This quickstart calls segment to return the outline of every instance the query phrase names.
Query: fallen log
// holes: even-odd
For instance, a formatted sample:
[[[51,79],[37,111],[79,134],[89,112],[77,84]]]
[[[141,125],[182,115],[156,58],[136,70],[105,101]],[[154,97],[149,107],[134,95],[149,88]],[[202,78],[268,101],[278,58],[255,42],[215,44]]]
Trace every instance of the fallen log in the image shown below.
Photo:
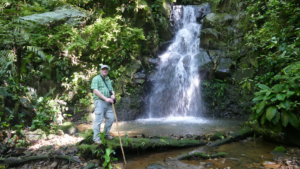
[[[16,157],[9,158],[2,160],[0,160],[0,165],[1,163],[7,165],[9,167],[19,165],[25,163],[29,161],[37,160],[48,159],[63,159],[68,160],[72,162],[80,163],[82,162],[78,159],[70,156],[64,155],[44,155],[40,156],[35,156],[23,157],[25,158],[20,157],[16,158]]]
[[[223,139],[221,139],[217,140],[210,145],[212,147],[213,147],[229,143],[235,141],[243,139],[251,135],[252,133],[253,135],[253,130],[251,128],[247,127],[245,128],[244,128],[234,133],[229,135],[227,138]]]
[[[184,147],[207,145],[207,142],[196,140],[190,140],[186,139],[182,140],[177,140],[169,138],[165,137],[167,138],[154,139],[142,138],[120,138],[122,139],[123,147],[126,148],[134,148],[139,149],[137,148],[145,149],[151,147],[153,148],[158,147]],[[113,148],[113,149],[120,148],[120,144],[118,138],[117,139],[116,137],[112,140],[107,141],[107,146]]]
[[[178,160],[182,160],[189,159],[195,157],[199,158],[204,159],[214,158],[223,157],[229,153],[221,152],[215,154],[209,155],[211,154],[207,154],[200,152],[193,152],[191,153],[187,153],[189,154],[182,155],[176,158]]]

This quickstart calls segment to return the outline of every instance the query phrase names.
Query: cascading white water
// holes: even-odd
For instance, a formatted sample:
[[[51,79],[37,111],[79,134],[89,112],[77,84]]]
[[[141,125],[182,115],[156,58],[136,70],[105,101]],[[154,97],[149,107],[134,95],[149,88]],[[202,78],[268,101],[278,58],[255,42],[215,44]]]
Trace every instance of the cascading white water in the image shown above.
[[[197,56],[200,52],[199,43],[200,45],[200,36],[201,24],[197,23],[195,13],[195,7],[191,6],[178,6],[173,6],[173,17],[176,34],[175,38],[172,44],[170,45],[165,53],[159,56],[160,61],[156,71],[155,70],[149,79],[154,82],[152,91],[148,97],[149,101],[147,110],[148,118],[166,117],[173,116],[177,117],[180,116],[186,117],[187,116],[199,116],[201,111],[201,103],[200,80],[198,66],[199,60]]]

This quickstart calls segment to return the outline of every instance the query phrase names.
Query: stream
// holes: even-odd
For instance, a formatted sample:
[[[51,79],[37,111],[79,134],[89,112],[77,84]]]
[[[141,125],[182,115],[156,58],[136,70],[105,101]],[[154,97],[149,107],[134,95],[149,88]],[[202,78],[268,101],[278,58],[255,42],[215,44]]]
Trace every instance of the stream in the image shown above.
[[[168,164],[168,168],[228,168],[226,167],[235,168],[261,168],[264,161],[273,161],[273,158],[278,156],[270,154],[271,152],[278,144],[268,142],[258,138],[249,137],[246,139],[216,147],[203,146],[183,148],[170,148],[141,150],[137,152],[125,152],[127,163],[126,168],[131,169],[144,169],[152,163],[164,164]],[[138,119],[140,120],[125,122],[119,122],[120,135],[123,136],[126,134],[130,137],[139,135],[152,136],[164,136],[169,137],[172,135],[187,135],[185,134],[197,135],[214,134],[214,132],[218,132],[225,133],[238,131],[243,120],[221,119],[187,117],[178,118],[180,117],[171,117],[168,118]],[[223,152],[230,153],[224,157],[226,158],[220,158],[204,160],[194,159],[196,160],[182,160],[179,162],[168,162],[168,160],[193,151],[211,154],[218,152]],[[92,124],[81,124],[77,126],[81,133],[88,129],[92,129]],[[117,129],[117,125],[113,124],[111,134],[116,137],[118,136]],[[120,151],[117,156],[120,165],[122,165],[123,159]],[[101,129],[105,126],[102,124]]]

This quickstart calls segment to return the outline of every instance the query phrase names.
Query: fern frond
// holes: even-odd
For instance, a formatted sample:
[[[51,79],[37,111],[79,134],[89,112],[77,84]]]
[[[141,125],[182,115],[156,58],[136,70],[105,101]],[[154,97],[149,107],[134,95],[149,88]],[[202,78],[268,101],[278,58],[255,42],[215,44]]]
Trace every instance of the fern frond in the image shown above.
[[[42,48],[43,50],[43,48],[35,46],[27,46],[27,49],[30,51],[34,52],[40,56],[43,60],[46,60],[46,56],[43,51]]]

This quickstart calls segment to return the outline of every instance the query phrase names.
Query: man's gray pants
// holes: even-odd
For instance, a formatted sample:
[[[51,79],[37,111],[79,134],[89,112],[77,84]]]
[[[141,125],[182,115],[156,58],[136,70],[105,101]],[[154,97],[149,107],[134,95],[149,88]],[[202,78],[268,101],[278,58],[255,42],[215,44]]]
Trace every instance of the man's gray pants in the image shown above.
[[[99,141],[100,139],[99,135],[98,135],[100,132],[100,127],[103,120],[105,116],[106,120],[103,132],[106,135],[108,135],[115,118],[111,104],[102,100],[95,100],[94,105],[95,103],[95,119],[93,127],[94,135],[93,140],[95,141]]]

